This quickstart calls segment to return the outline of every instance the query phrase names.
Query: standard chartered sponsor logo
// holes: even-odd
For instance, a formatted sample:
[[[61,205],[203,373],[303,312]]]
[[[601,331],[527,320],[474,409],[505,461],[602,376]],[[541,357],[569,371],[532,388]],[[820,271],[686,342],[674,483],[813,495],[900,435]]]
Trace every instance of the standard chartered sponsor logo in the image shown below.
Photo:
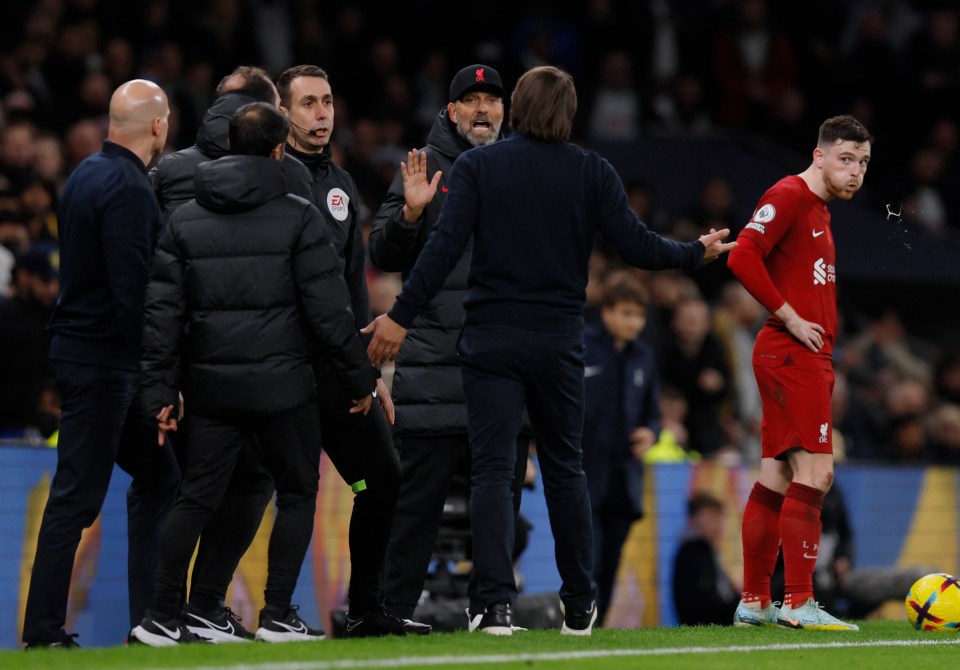
[[[826,267],[823,258],[819,258],[814,264],[813,274],[814,278],[814,283],[815,285],[819,284],[824,285],[826,284]]]
[[[829,282],[836,282],[835,266],[831,264],[827,264],[823,258],[819,258],[814,264],[813,269],[813,277],[814,285],[825,285]]]

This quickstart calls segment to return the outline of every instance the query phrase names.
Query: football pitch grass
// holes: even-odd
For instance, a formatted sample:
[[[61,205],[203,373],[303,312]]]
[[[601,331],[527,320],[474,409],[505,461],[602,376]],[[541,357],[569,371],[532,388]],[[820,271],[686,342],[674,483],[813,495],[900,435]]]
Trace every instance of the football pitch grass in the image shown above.
[[[960,635],[914,631],[906,622],[862,622],[860,632],[813,632],[774,628],[756,629],[716,627],[609,630],[597,629],[589,639],[559,635],[559,631],[524,631],[505,639],[463,632],[416,637],[326,641],[310,643],[219,645],[192,645],[163,649],[140,646],[72,650],[0,651],[0,669],[89,670],[181,669],[186,670],[357,670],[363,668],[427,668],[441,670],[526,669],[537,667],[549,670],[568,668],[599,670],[630,668],[692,670],[714,669],[751,670],[762,668],[781,670],[821,668],[825,670],[864,668],[875,670],[916,667],[956,667],[960,658]]]

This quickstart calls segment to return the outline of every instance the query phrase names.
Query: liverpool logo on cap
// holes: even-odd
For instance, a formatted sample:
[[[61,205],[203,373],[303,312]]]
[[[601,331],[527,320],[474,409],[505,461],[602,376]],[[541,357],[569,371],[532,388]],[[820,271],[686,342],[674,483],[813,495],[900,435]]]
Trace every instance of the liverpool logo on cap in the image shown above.
[[[485,81],[484,74],[484,68],[478,68],[475,72],[476,77],[476,81],[479,82]]]

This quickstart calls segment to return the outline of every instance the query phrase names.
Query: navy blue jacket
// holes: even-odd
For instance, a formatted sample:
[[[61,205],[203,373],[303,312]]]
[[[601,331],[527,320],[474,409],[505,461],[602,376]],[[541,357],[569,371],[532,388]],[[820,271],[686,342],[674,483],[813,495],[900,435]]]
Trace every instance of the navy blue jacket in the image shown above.
[[[679,268],[692,269],[701,265],[705,248],[700,242],[680,243],[663,238],[650,230],[630,211],[622,184],[611,164],[597,154],[562,141],[544,142],[518,133],[504,140],[466,151],[457,158],[449,176],[447,197],[438,221],[389,316],[407,329],[417,315],[425,311],[459,260],[473,235],[473,252],[465,301],[465,325],[496,325],[581,337],[588,262],[598,230],[627,263],[649,269]]]
[[[135,371],[140,371],[141,344],[144,300],[158,219],[158,205],[143,162],[131,151],[107,140],[100,151],[82,161],[67,180],[59,209],[61,294],[50,323],[51,337],[50,359]]]
[[[606,500],[629,501],[630,509],[622,511],[638,518],[642,515],[643,463],[632,456],[628,436],[637,427],[648,427],[658,436],[661,426],[656,360],[652,348],[640,338],[629,343],[621,352],[616,350],[612,339],[601,323],[587,328],[584,334],[585,411],[582,444],[584,469],[586,473],[591,502],[594,507],[603,507]],[[624,485],[626,491],[612,491],[613,482]],[[624,477],[616,476],[620,470]]]

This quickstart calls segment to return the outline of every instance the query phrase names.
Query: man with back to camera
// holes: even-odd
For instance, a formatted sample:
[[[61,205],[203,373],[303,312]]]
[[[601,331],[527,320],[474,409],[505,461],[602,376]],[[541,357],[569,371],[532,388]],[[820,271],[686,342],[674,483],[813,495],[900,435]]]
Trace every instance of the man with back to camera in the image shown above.
[[[844,622],[825,612],[813,598],[813,578],[821,536],[820,510],[834,477],[831,414],[831,399],[834,383],[832,356],[837,327],[835,252],[827,203],[833,199],[850,200],[861,187],[871,156],[872,136],[856,118],[844,114],[823,121],[810,165],[802,173],[782,178],[762,196],[752,217],[738,237],[739,245],[731,254],[727,264],[746,289],[771,313],[756,339],[752,363],[763,407],[760,475],[749,496],[741,522],[744,557],[743,593],[734,615],[735,626],[782,626],[818,630],[858,630],[858,626]],[[779,610],[770,597],[770,582],[781,543],[784,557],[784,603]]]
[[[157,416],[160,433],[178,428],[174,409],[181,388],[191,421],[186,444],[186,467],[179,497],[162,531],[161,549],[151,607],[131,635],[150,646],[171,646],[196,640],[181,619],[181,589],[197,540],[226,491],[236,459],[254,437],[277,491],[277,512],[268,549],[268,576],[256,639],[271,642],[323,640],[325,631],[307,626],[290,602],[312,535],[319,475],[320,440],[311,357],[314,345],[325,351],[351,400],[350,413],[369,412],[375,381],[356,332],[338,256],[318,211],[304,199],[290,194],[281,162],[289,123],[272,104],[257,102],[240,107],[230,120],[229,137],[233,155],[199,165],[196,177],[197,199],[181,207],[171,218],[160,242],[147,293],[143,362],[145,403]]]
[[[349,536],[351,570],[348,594],[349,604],[345,632],[348,637],[372,637],[385,635],[428,634],[430,626],[397,617],[383,608],[382,584],[384,560],[391,531],[400,483],[400,466],[388,423],[394,423],[394,408],[386,386],[377,373],[377,396],[381,406],[363,415],[346,413],[350,400],[338,380],[329,374],[330,361],[326,355],[315,357],[323,447],[342,477],[355,493]],[[365,269],[365,255],[356,185],[348,173],[332,162],[330,141],[334,125],[333,95],[327,72],[314,65],[300,65],[285,70],[277,80],[281,110],[291,123],[286,150],[308,167],[312,177],[312,202],[316,205],[330,228],[333,243],[343,261],[343,275],[348,287],[357,331],[370,319],[370,311]]]
[[[45,646],[76,647],[75,635],[64,632],[71,575],[82,531],[94,522],[103,504],[115,463],[134,477],[127,494],[128,526],[128,584],[131,627],[140,620],[149,600],[158,550],[160,527],[175,498],[180,475],[172,449],[167,443],[156,444],[155,422],[143,413],[138,394],[144,300],[159,211],[145,168],[165,147],[170,109],[164,91],[152,82],[134,79],[118,87],[110,100],[108,137],[100,151],[80,162],[65,186],[59,209],[61,292],[49,326],[52,336],[49,359],[62,398],[57,470],[53,478],[38,537],[24,619],[23,640],[28,648]]]
[[[254,634],[243,626],[240,617],[225,605],[226,595],[236,569],[259,529],[264,512],[274,493],[274,483],[260,461],[253,444],[249,444],[240,454],[223,501],[202,533],[190,580],[190,591],[185,612],[187,626],[194,634],[214,642],[239,642],[253,638]],[[275,85],[266,72],[258,67],[239,66],[221,80],[215,91],[215,100],[205,114],[197,133],[195,145],[163,156],[151,173],[161,211],[161,226],[182,205],[195,197],[194,178],[199,164],[231,154],[227,136],[231,117],[242,105],[259,101],[277,106],[279,98]],[[310,194],[310,173],[298,160],[284,153],[282,167],[289,191],[307,199]],[[178,425],[178,435],[173,441],[180,458],[189,420]]]
[[[403,476],[386,565],[384,590],[386,609],[403,618],[412,618],[424,588],[425,578],[439,531],[443,509],[455,474],[469,452],[467,417],[456,345],[463,318],[462,300],[466,290],[470,256],[469,248],[429,307],[411,326],[412,335],[398,357],[392,390],[397,416],[393,434],[398,437]],[[418,154],[425,172],[447,174],[456,157],[473,147],[486,146],[502,138],[504,92],[500,75],[495,69],[479,63],[460,69],[450,83],[449,103],[439,112],[428,135],[427,147]],[[429,182],[411,182],[399,169],[376,216],[368,244],[373,265],[384,271],[408,274],[435,226],[445,199],[443,176],[436,191],[428,188]],[[529,438],[525,434],[518,437],[517,479],[515,483],[515,510],[519,512],[521,486],[526,468]],[[415,160],[414,152],[409,152],[408,161]]]
[[[647,229],[629,209],[621,181],[608,161],[569,142],[578,101],[572,77],[554,66],[532,68],[521,77],[511,97],[510,123],[515,133],[503,141],[462,153],[451,169],[446,202],[437,225],[389,314],[378,317],[361,332],[373,335],[367,351],[374,365],[395,357],[415,316],[425,311],[472,238],[474,243],[463,331],[458,345],[468,414],[471,455],[471,520],[477,608],[470,611],[470,630],[495,635],[512,635],[512,607],[518,593],[512,566],[514,523],[512,488],[516,465],[516,443],[525,404],[532,422],[561,579],[560,603],[564,618],[560,634],[589,636],[597,616],[591,513],[581,449],[584,384],[582,337],[588,260],[599,230],[627,262],[651,269],[697,267],[732,248],[721,241],[730,231],[716,231],[685,244],[668,240]],[[428,181],[435,190],[441,175],[428,178],[418,157],[401,167],[407,178]]]

